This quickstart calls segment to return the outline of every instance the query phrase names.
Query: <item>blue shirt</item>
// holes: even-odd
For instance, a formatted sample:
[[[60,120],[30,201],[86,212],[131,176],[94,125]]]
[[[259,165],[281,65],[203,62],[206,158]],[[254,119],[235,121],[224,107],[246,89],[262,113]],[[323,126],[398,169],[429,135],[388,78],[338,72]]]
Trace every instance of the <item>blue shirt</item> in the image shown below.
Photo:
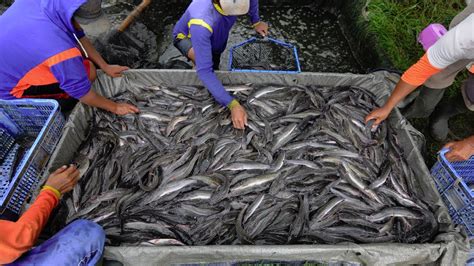
[[[0,17],[0,99],[9,99],[22,98],[25,90],[32,86],[38,86],[59,83],[60,87],[71,96],[78,99],[87,94],[91,87],[86,70],[83,64],[83,58],[80,50],[78,49],[74,34],[79,38],[83,37],[84,33],[75,29],[72,23],[73,14],[87,0],[16,0]]]
[[[195,53],[196,69],[200,79],[219,104],[226,106],[230,104],[233,98],[225,89],[215,74],[213,68],[213,55],[220,56],[225,50],[230,31],[237,19],[237,16],[227,16],[218,5],[213,4],[212,0],[194,0],[174,27],[173,33],[174,39],[181,39],[190,38]],[[260,22],[258,6],[258,0],[250,0],[250,8],[249,12],[251,23],[254,24]]]

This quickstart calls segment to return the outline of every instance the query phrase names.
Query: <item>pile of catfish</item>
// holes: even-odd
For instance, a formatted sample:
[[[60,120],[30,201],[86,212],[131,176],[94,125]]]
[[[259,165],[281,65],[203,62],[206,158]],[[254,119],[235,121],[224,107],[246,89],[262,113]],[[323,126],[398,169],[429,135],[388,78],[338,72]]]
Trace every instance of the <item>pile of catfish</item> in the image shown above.
[[[90,219],[102,225],[106,232],[108,245],[232,245],[333,244],[343,242],[366,243],[424,243],[430,241],[437,230],[438,225],[428,206],[413,190],[415,176],[405,160],[395,132],[385,122],[377,128],[365,124],[364,120],[367,114],[376,107],[373,95],[366,90],[348,87],[291,86],[293,87],[241,85],[227,88],[246,110],[248,115],[248,126],[243,130],[234,129],[228,110],[218,105],[204,88],[186,86],[131,88],[114,100],[136,104],[142,110],[139,114],[120,116],[98,110],[94,111],[90,133],[78,152],[75,160],[81,170],[81,179],[71,194],[65,197],[63,204],[67,222],[80,218]]]

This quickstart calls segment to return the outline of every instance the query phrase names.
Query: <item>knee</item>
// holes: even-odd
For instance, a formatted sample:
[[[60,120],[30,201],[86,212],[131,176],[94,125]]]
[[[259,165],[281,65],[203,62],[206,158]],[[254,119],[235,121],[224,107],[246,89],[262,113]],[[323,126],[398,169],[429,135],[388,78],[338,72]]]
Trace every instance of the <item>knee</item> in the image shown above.
[[[194,49],[192,48],[190,48],[188,52],[187,57],[194,62],[195,62],[195,56]]]
[[[75,234],[80,235],[83,237],[84,241],[88,242],[101,243],[103,244],[105,241],[105,233],[101,226],[94,222],[87,220],[83,219],[79,219],[70,224],[69,226],[73,228],[75,233]]]

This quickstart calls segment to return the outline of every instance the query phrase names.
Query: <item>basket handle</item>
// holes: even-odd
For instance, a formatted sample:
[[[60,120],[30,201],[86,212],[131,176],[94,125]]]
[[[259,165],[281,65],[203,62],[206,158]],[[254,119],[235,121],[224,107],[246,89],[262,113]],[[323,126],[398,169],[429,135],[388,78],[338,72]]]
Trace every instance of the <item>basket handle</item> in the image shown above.
[[[439,160],[441,164],[447,166],[449,169],[450,173],[452,173],[453,177],[455,177],[456,180],[455,180],[454,184],[457,184],[462,181],[462,178],[457,172],[454,168],[451,162],[446,159],[445,154],[449,152],[451,150],[448,148],[444,148],[438,152],[438,162]]]
[[[446,156],[445,158],[445,154],[449,152],[451,150],[448,148],[445,148],[441,149],[438,153],[438,154],[443,160],[447,161]]]

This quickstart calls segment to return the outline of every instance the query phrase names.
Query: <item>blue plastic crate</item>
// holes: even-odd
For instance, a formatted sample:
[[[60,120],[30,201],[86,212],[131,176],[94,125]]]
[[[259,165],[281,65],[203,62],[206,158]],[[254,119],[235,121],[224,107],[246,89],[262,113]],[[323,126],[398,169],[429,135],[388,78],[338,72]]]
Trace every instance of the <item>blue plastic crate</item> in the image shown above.
[[[289,44],[279,40],[267,37],[265,39],[253,38],[231,47],[228,66],[229,71],[238,72],[270,73],[296,74],[301,72],[301,68],[297,48],[295,45]],[[263,67],[263,69],[253,69],[246,66],[255,64],[266,63],[263,65],[270,65],[271,63],[278,64],[278,70]],[[281,62],[271,62],[275,57],[271,53],[275,48],[281,52],[283,56],[288,62],[283,63]],[[272,45],[272,48],[260,46],[259,45],[267,44]]]
[[[448,150],[443,150],[439,153],[438,162],[432,167],[431,174],[435,181],[438,190],[441,195],[441,197],[446,205],[454,223],[465,226],[470,237],[474,237],[474,191],[470,188],[474,183],[474,156],[469,160],[462,162],[450,162],[444,157]]]
[[[14,138],[5,130],[6,129],[0,128],[0,164],[2,164],[5,157],[8,154],[15,143],[15,142]]]
[[[0,126],[6,129],[17,141],[17,142],[28,138],[34,140],[29,147],[23,147],[26,151],[22,157],[13,177],[8,183],[0,186],[0,215],[8,212],[19,215],[24,204],[36,187],[47,163],[57,143],[60,138],[65,121],[60,111],[59,104],[54,100],[27,99],[29,100],[14,100],[10,101],[0,100]]]
[[[0,163],[0,187],[3,187],[8,184],[11,179],[15,169],[15,165],[17,161],[20,150],[20,145],[16,144],[14,146],[8,153],[5,157],[2,163]]]

